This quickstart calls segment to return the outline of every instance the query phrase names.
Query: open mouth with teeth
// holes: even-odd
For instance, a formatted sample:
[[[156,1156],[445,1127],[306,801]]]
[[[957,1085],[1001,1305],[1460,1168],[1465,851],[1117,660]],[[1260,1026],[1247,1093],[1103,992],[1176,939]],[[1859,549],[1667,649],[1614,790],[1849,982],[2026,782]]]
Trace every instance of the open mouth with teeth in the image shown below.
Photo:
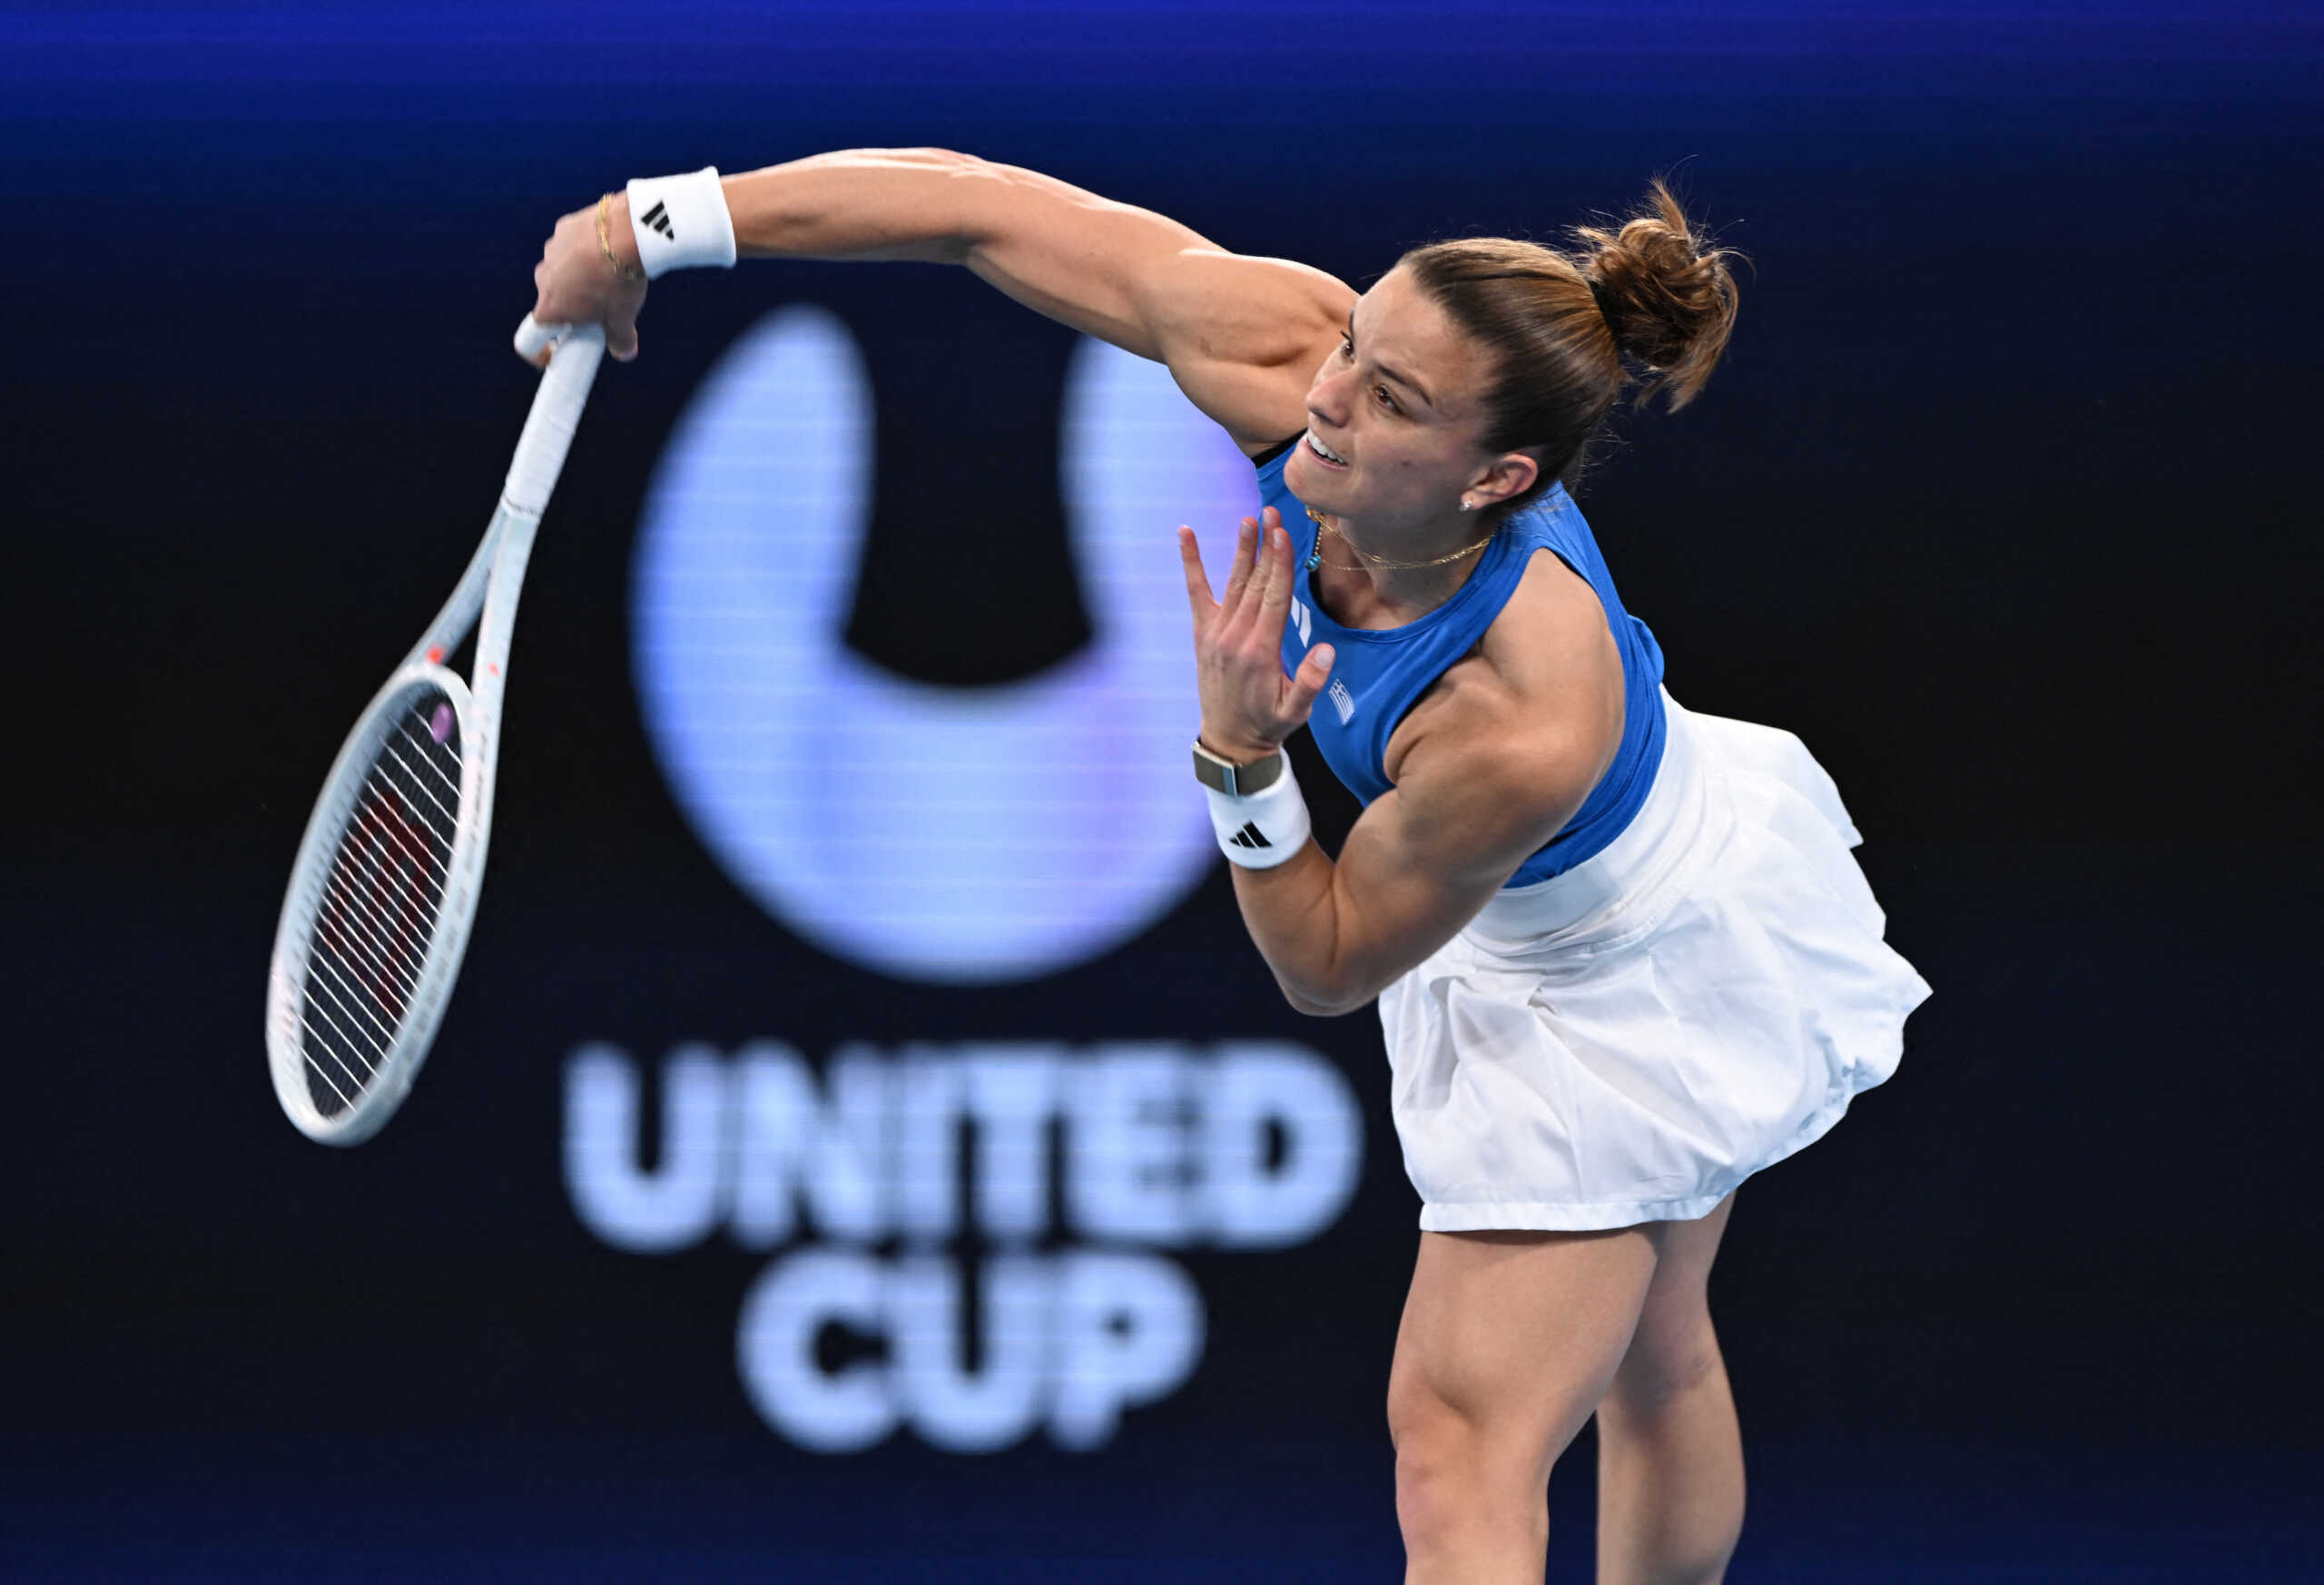
[[[1305,435],[1305,443],[1312,453],[1331,466],[1345,468],[1349,464],[1344,457],[1326,447],[1311,429]]]

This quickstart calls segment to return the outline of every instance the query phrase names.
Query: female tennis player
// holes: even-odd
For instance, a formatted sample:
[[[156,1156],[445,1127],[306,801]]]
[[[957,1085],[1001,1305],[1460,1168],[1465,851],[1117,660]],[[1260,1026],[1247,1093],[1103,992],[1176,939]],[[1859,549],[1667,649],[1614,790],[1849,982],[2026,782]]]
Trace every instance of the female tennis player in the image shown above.
[[[1745,1494],[1738,1428],[1705,1292],[1737,1184],[1814,1140],[1898,1063],[1905,1019],[1929,989],[1882,940],[1884,918],[1848,849],[1858,840],[1829,779],[1790,733],[1686,712],[1663,691],[1659,647],[1623,606],[1566,482],[1627,386],[1685,405],[1712,372],[1736,315],[1728,266],[1662,187],[1624,224],[1577,231],[1569,252],[1502,239],[1438,243],[1409,253],[1364,293],[1302,264],[1229,254],[1177,222],[1037,174],[947,152],[835,153],[722,180],[714,171],[640,182],[560,221],[536,273],[540,321],[601,321],[615,358],[633,358],[646,280],[673,268],[763,256],[955,261],[1043,314],[1156,360],[1256,459],[1263,504],[1216,593],[1189,532],[1180,536],[1197,655],[1201,722],[1195,756],[1250,933],[1295,1007],[1331,1015],[1378,999],[1393,1071],[1393,1111],[1424,1229],[1388,1389],[1408,1580],[1483,1585],[1542,1578],[1550,1468],[1593,1412],[1600,1421],[1600,1585],[1718,1580],[1738,1540]],[[1335,862],[1316,846],[1281,743],[1303,723],[1365,809]]]

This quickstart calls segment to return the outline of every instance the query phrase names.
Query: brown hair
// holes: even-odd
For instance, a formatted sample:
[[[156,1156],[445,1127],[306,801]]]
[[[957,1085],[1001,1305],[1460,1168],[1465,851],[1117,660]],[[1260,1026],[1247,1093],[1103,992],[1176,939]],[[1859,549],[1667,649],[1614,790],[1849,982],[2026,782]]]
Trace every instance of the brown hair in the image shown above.
[[[1738,295],[1727,261],[1739,256],[1698,234],[1664,182],[1656,179],[1644,206],[1612,229],[1576,226],[1571,251],[1501,237],[1444,241],[1413,250],[1399,261],[1454,323],[1496,355],[1499,373],[1483,399],[1488,451],[1531,451],[1542,465],[1536,486],[1502,507],[1504,513],[1559,478],[1571,484],[1581,472],[1590,443],[1638,367],[1643,377],[1640,403],[1663,392],[1670,411],[1684,407],[1701,389],[1723,350],[1735,320]]]

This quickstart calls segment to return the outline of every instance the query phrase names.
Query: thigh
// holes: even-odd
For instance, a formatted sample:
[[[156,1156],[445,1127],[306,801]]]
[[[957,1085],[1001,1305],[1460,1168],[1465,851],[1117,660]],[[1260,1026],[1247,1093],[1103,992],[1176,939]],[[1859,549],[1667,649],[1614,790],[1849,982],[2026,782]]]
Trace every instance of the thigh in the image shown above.
[[[1449,1416],[1507,1456],[1531,1459],[1541,1476],[1592,1412],[1624,1355],[1657,1266],[1656,1242],[1649,1229],[1634,1227],[1603,1234],[1424,1233],[1399,1334],[1390,1383],[1390,1423],[1398,1435]]]

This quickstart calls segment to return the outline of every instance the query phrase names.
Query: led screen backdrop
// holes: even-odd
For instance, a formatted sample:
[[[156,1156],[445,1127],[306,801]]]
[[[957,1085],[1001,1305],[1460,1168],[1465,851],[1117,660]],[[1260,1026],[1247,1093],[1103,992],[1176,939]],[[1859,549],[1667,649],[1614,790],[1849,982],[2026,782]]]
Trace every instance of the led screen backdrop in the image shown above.
[[[1059,414],[1024,414],[1020,445],[1056,456],[1068,565],[1091,630],[1078,652],[1036,675],[983,688],[901,680],[845,643],[880,473],[870,378],[843,323],[800,306],[772,316],[737,344],[694,398],[658,463],[640,530],[633,599],[640,704],[676,801],[722,867],[776,918],[835,955],[906,978],[943,982],[1014,980],[1078,965],[1130,940],[1187,896],[1211,867],[1215,843],[1202,802],[1183,797],[1185,692],[1194,661],[1183,573],[1156,552],[1178,521],[1202,521],[1212,558],[1232,556],[1234,523],[1256,506],[1251,467],[1228,438],[1191,407],[1161,366],[1088,339],[1074,351]],[[953,483],[952,523],[982,517],[979,476],[967,470]],[[969,619],[1005,626],[1012,613],[998,601]],[[910,452],[885,464],[891,473],[919,466]]]
[[[1294,1015],[1246,940],[1183,758],[1195,717],[1174,526],[1192,523],[1216,556],[1255,496],[1250,469],[1153,366],[1085,340],[935,266],[756,265],[656,283],[637,363],[606,369],[543,530],[517,629],[492,865],[463,980],[413,1099],[374,1143],[324,1151],[275,1112],[259,1027],[274,908],[309,802],[347,724],[456,576],[489,508],[533,380],[504,350],[549,223],[628,176],[872,143],[960,147],[1173,213],[1222,243],[1370,280],[1413,242],[1488,230],[1546,237],[1667,173],[1750,262],[1732,357],[1687,413],[1630,418],[1581,497],[1628,604],[1656,629],[1686,704],[1797,730],[1840,782],[1896,942],[1934,984],[1896,1079],[1742,1196],[1713,1291],[1756,1482],[1737,1580],[2295,1579],[2315,1551],[2312,1205],[2299,1190],[2316,1073],[2315,536],[2305,294],[2322,264],[2316,25],[2268,8],[1324,6],[17,6],[0,12],[11,376],[5,388],[18,773],[5,781],[15,1234],[0,1314],[0,1579],[1378,1580],[1398,1569],[1382,1389],[1416,1235],[1374,1019]],[[1552,1578],[1584,1578],[1591,1484],[1586,1440],[1553,1481]],[[1327,842],[1354,815],[1302,741],[1294,747]]]

